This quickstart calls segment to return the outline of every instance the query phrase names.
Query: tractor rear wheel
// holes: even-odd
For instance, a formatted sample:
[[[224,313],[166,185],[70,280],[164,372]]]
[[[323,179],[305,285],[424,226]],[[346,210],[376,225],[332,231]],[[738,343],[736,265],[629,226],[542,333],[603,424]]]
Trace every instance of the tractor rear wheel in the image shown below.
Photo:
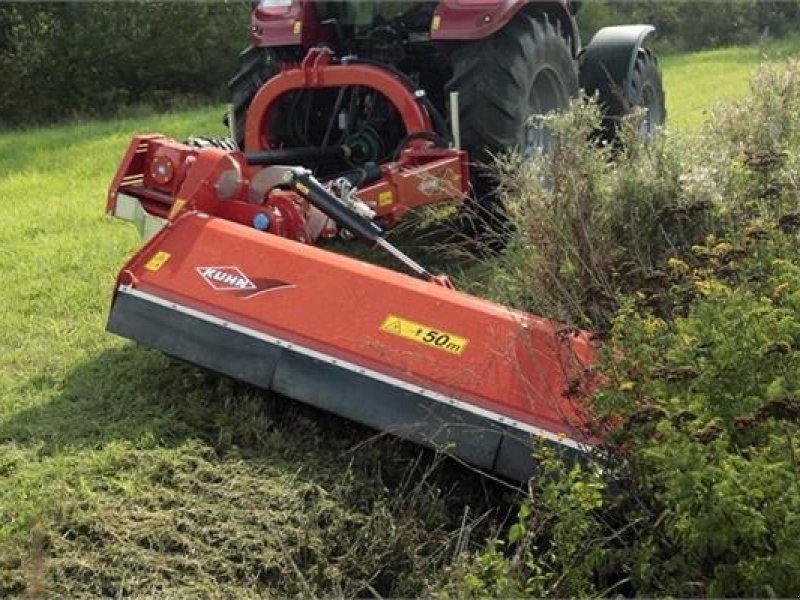
[[[240,68],[228,84],[235,122],[235,139],[241,149],[244,145],[244,141],[247,110],[254,96],[264,83],[279,71],[278,61],[274,51],[269,48],[262,48],[250,46],[241,53],[239,59]],[[224,122],[230,127],[227,115]]]
[[[579,90],[577,65],[573,57],[570,42],[544,14],[535,18],[521,11],[502,29],[488,38],[459,44],[451,53],[452,77],[446,85],[446,92],[459,92],[461,146],[467,150],[473,163],[473,186],[479,210],[495,215],[493,220],[504,221],[503,211],[494,192],[496,182],[487,165],[494,155],[509,151],[530,155],[540,150],[545,151],[549,144],[549,133],[541,122],[536,122],[532,117],[566,109]]]
[[[633,103],[645,109],[646,113],[641,126],[641,134],[646,137],[656,135],[666,120],[665,94],[657,59],[650,49],[640,49],[635,63],[631,84],[634,97]]]

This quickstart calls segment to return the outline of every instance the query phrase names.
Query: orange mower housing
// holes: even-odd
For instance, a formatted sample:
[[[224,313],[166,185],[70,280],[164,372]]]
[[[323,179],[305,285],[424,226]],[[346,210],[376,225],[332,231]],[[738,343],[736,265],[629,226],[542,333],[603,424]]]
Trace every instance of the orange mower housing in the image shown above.
[[[592,387],[590,372],[596,356],[587,334],[563,329],[558,324],[456,291],[390,246],[372,222],[352,216],[352,210],[305,171],[248,166],[246,154],[214,148],[196,150],[158,136],[135,137],[109,192],[107,210],[112,215],[139,222],[149,239],[122,268],[117,281],[108,322],[109,331],[181,359],[450,454],[483,470],[522,481],[535,471],[531,441],[538,438],[578,455],[597,443],[583,400]],[[317,248],[309,215],[316,213],[396,256],[420,276],[414,277]],[[295,211],[298,227],[290,226],[289,205]]]

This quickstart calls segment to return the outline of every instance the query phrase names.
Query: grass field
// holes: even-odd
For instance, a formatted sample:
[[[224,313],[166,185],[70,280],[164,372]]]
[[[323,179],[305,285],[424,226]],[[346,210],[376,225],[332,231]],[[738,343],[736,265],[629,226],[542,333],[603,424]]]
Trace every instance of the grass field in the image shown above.
[[[43,586],[65,598],[79,593],[114,594],[135,590],[159,595],[175,589],[243,596],[265,589],[277,594],[363,594],[371,586],[385,594],[419,591],[421,583],[402,583],[420,572],[445,536],[449,518],[437,486],[416,488],[415,494],[430,492],[427,515],[408,511],[411,500],[396,493],[416,448],[382,442],[351,451],[375,434],[269,398],[246,387],[211,377],[104,333],[104,323],[116,270],[140,242],[132,228],[103,216],[103,193],[132,131],[159,130],[181,137],[193,132],[221,130],[219,108],[210,108],[173,115],[69,126],[0,136],[0,340],[0,597]]]
[[[747,91],[750,74],[759,63],[800,54],[800,35],[775,41],[768,41],[758,46],[732,47],[690,54],[669,55],[662,58],[662,66],[667,97],[668,118],[671,127],[682,128],[695,128],[704,120],[707,110],[717,102],[732,100],[742,97]]]
[[[467,472],[451,468],[428,473],[428,455],[418,464],[416,449],[383,440],[371,441],[373,433],[203,373],[104,333],[104,323],[117,268],[140,243],[133,227],[106,219],[103,209],[106,188],[132,132],[159,131],[178,138],[193,133],[223,134],[218,107],[159,116],[153,115],[0,134],[0,470],[0,596],[48,591],[55,596],[137,592],[161,596],[175,593],[241,596],[362,594],[417,595],[463,540],[462,519],[466,505],[477,511],[494,501]],[[714,100],[739,96],[762,51],[748,48],[669,57],[663,60],[671,120],[678,127],[695,127]],[[795,40],[766,47],[768,56],[800,51],[800,42]]]

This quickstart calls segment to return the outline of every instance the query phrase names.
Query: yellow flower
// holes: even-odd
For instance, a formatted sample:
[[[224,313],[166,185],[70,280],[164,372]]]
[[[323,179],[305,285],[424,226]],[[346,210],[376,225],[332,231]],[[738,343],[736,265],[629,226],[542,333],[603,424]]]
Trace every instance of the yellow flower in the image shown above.
[[[677,273],[685,273],[689,272],[690,268],[683,260],[674,257],[668,258],[667,264],[671,270]]]
[[[648,335],[653,335],[660,332],[664,330],[666,326],[666,324],[664,320],[657,317],[650,317],[645,320],[644,325],[645,330]]]
[[[728,253],[733,250],[733,246],[726,242],[720,242],[719,244],[715,245],[712,251],[716,256],[722,256]]]
[[[784,282],[774,288],[773,294],[776,296],[780,296],[790,288],[790,284]]]
[[[706,280],[699,280],[695,282],[695,288],[703,295],[709,295],[713,290],[713,284]]]

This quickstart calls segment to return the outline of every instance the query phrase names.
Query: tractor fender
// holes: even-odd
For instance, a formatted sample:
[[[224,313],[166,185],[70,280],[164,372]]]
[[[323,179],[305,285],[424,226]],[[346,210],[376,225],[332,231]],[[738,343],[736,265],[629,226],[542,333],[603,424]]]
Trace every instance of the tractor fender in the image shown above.
[[[579,77],[580,85],[588,95],[599,94],[601,102],[606,103],[611,114],[623,114],[625,106],[631,101],[633,91],[631,85],[636,60],[646,37],[655,30],[655,26],[644,24],[606,27],[599,30],[579,54]],[[619,98],[621,90],[623,97]]]
[[[292,0],[287,4],[279,2],[273,5],[265,5],[257,4],[251,13],[250,40],[252,46],[260,48],[271,47],[294,46],[309,48],[330,40],[331,36],[330,27],[320,23],[316,6],[312,0]]]
[[[433,14],[430,30],[432,40],[439,41],[477,40],[488,37],[500,30],[520,11],[524,10],[532,15],[546,14],[559,25],[562,35],[569,38],[574,56],[580,51],[580,37],[574,17],[568,6],[567,0],[542,1],[518,0],[487,0],[483,2],[456,0],[440,0]]]

